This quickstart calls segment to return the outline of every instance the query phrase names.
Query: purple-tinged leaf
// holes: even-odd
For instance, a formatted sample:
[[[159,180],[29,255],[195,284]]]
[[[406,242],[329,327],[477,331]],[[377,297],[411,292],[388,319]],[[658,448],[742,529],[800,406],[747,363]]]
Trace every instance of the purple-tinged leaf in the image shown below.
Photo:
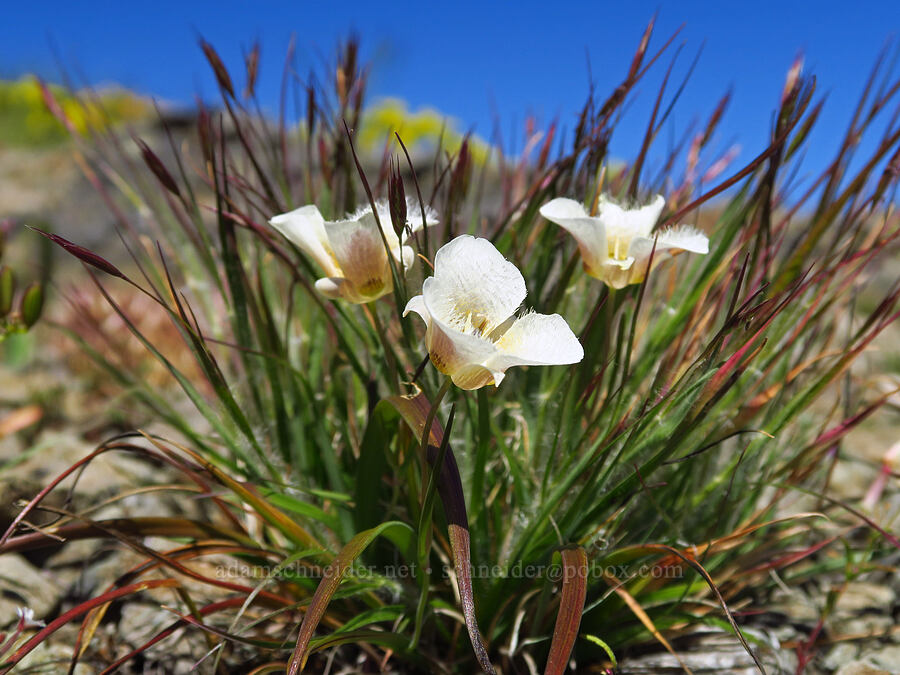
[[[588,561],[585,550],[580,547],[561,550],[563,577],[560,604],[551,644],[550,651],[545,669],[545,675],[560,675],[564,672],[577,636],[586,597],[587,587]]]
[[[492,675],[496,672],[490,662],[487,650],[477,624],[471,575],[470,538],[466,509],[460,474],[454,453],[448,444],[438,479],[437,487],[448,523],[448,533],[452,551],[459,593],[467,629],[474,651],[483,671]],[[432,404],[423,393],[419,393],[414,396],[396,396],[386,399],[398,412],[413,432],[415,438],[422,438]],[[429,431],[428,460],[434,463],[443,440],[443,429],[435,418]]]

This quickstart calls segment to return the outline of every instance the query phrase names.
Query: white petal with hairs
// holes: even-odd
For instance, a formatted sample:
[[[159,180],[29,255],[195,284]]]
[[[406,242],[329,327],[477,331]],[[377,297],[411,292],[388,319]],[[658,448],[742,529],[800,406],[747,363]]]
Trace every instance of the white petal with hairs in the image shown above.
[[[422,294],[411,299],[405,308],[404,315],[415,311],[426,323],[426,343],[432,363],[462,389],[475,389],[491,384],[499,386],[508,368],[518,365],[562,365],[580,362],[583,357],[583,348],[563,318],[557,314],[547,315],[528,313],[518,317],[514,314],[525,298],[527,291],[523,277],[515,265],[505,259],[489,240],[463,235],[443,246],[435,256],[434,275],[425,280]]]

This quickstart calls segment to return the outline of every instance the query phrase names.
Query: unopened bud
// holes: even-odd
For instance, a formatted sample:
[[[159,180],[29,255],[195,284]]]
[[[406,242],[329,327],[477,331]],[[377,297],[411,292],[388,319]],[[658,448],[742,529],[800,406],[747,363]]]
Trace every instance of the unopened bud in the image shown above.
[[[15,289],[15,279],[12,269],[3,265],[0,269],[0,318],[7,316],[12,308],[13,297]]]
[[[389,206],[391,219],[394,230],[398,237],[402,239],[403,233],[406,227],[407,219],[407,205],[404,186],[399,167],[399,161],[395,164],[391,161],[388,190],[389,196]]]
[[[42,285],[38,282],[33,282],[26,290],[22,297],[20,313],[24,324],[26,328],[30,328],[37,322],[41,315],[44,302],[44,294]]]

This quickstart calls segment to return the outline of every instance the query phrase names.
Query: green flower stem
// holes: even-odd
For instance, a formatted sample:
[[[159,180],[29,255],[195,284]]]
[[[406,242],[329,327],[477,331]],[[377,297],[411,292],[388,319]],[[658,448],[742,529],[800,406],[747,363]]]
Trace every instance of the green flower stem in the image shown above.
[[[478,431],[478,440],[472,477],[472,490],[470,494],[470,510],[472,522],[477,522],[485,502],[482,497],[484,490],[484,476],[491,432],[490,427],[490,411],[485,390],[482,388],[477,391]]]
[[[423,625],[430,581],[428,566],[429,537],[432,518],[434,495],[448,442],[449,428],[448,424],[436,461],[431,470],[422,503],[417,530],[417,575],[420,586],[420,595],[417,607],[414,632],[410,642],[410,649],[414,649],[419,641]],[[446,377],[434,400],[427,416],[423,431],[420,455],[423,462],[423,466],[427,466],[427,448],[429,444],[431,427],[441,403],[452,382],[450,378]]]
[[[397,357],[390,342],[389,341],[384,327],[378,315],[377,306],[374,302],[370,305],[364,305],[365,311],[370,315],[372,322],[383,348],[389,374],[388,378],[391,388],[393,394],[400,394],[400,386],[399,371]]]

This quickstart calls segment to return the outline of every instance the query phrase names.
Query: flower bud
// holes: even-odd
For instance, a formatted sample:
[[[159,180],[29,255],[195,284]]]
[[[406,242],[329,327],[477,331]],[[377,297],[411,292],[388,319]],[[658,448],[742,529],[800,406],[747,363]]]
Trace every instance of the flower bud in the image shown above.
[[[407,222],[407,205],[404,186],[399,167],[399,160],[395,166],[393,159],[390,166],[389,187],[389,210],[393,228],[398,237],[402,238]]]
[[[26,290],[22,297],[20,313],[24,324],[26,328],[31,328],[38,320],[42,312],[44,301],[44,294],[42,285],[38,282],[33,282]]]
[[[15,290],[15,280],[13,272],[11,268],[4,266],[0,268],[0,318],[7,316],[12,308],[13,297]]]

